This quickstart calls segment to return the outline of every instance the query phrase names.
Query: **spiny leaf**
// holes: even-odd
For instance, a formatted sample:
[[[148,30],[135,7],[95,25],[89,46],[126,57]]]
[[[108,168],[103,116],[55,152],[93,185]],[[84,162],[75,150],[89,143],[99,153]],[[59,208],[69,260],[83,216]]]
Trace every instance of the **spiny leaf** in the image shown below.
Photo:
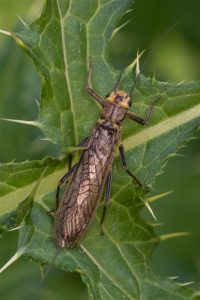
[[[92,85],[103,95],[111,91],[118,74],[113,68],[108,58],[108,45],[114,31],[116,22],[132,1],[128,0],[98,0],[75,1],[48,0],[39,19],[30,26],[26,26],[24,32],[12,35],[15,41],[31,56],[41,77],[42,88],[39,117],[35,122],[48,139],[55,143],[60,143],[65,153],[88,135],[100,114],[99,107],[89,98],[84,89],[84,82],[86,77],[89,56],[91,57],[93,72]],[[191,289],[179,285],[168,279],[159,278],[153,274],[150,265],[151,255],[159,239],[154,234],[153,227],[140,217],[139,213],[144,204],[145,195],[138,188],[133,186],[132,181],[121,169],[119,159],[116,158],[113,168],[113,180],[110,205],[104,225],[104,236],[100,235],[99,221],[102,210],[100,206],[87,236],[80,248],[61,251],[53,264],[61,269],[80,272],[82,277],[94,299],[198,299],[198,293]],[[157,175],[161,173],[170,155],[174,153],[196,133],[196,129],[200,122],[200,83],[196,82],[178,84],[164,83],[141,76],[133,97],[133,111],[139,115],[144,116],[148,105],[159,96],[160,99],[156,105],[150,126],[145,128],[127,121],[124,122],[123,137],[129,168],[145,183],[152,185]],[[39,261],[50,264],[56,251],[52,236],[52,219],[46,211],[55,207],[55,195],[56,183],[61,175],[65,173],[66,162],[48,158],[39,161],[0,165],[1,171],[2,221],[4,225],[6,216],[16,208],[19,202],[26,198],[43,171],[47,169],[35,196],[35,203],[30,215],[30,223],[23,226],[20,230],[18,247],[27,255]],[[133,71],[127,67],[120,87],[128,91],[133,83]]]
[[[33,188],[30,192],[28,196],[22,201],[21,201],[16,209],[8,214],[6,217],[4,215],[4,219],[2,223],[3,225],[1,229],[1,231],[6,230],[12,230],[18,227],[20,228],[20,226],[24,220],[25,222],[28,220],[29,215],[31,211],[36,193],[41,182],[42,178],[45,173],[47,169],[47,167],[46,167],[38,180]]]
[[[63,167],[59,160],[47,157],[40,161],[29,161],[21,163],[16,163],[0,164],[0,187],[1,205],[1,209],[0,216],[1,218],[8,213],[12,212],[16,208],[18,204],[26,198],[30,193],[39,179],[41,175],[44,171],[46,169],[45,177],[41,181],[41,183],[37,192],[36,198],[48,191],[54,190],[54,184],[62,174],[58,170]]]

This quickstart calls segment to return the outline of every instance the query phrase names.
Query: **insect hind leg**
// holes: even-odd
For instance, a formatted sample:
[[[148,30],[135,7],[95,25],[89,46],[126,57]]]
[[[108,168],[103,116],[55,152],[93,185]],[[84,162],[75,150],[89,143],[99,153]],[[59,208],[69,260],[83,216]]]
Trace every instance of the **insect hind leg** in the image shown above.
[[[127,174],[133,178],[133,179],[138,185],[138,187],[139,185],[142,189],[143,185],[137,177],[130,171],[129,171],[126,161],[124,151],[124,150],[122,143],[119,147],[119,151],[122,164],[123,167]]]
[[[72,175],[75,170],[77,166],[77,162],[64,176],[60,179],[57,186],[56,195],[56,209],[54,209],[48,212],[49,214],[53,213],[58,209],[60,200],[59,197],[60,191],[60,187],[64,184],[68,182],[68,178]]]
[[[104,204],[103,211],[100,223],[100,225],[102,225],[105,218],[106,211],[108,203],[109,203],[110,195],[110,191],[112,178],[112,174],[110,170],[107,176],[105,187],[105,193]],[[103,235],[103,231],[102,229],[102,233]]]

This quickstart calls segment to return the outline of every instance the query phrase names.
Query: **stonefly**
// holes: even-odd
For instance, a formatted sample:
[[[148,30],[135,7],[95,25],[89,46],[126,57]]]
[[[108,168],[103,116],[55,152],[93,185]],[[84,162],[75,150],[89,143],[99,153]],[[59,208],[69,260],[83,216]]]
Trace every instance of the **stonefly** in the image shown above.
[[[60,186],[67,182],[68,185],[59,204],[55,214],[54,235],[58,248],[72,248],[77,246],[84,236],[93,218],[103,190],[105,187],[105,194],[103,214],[100,223],[102,224],[105,216],[107,204],[109,203],[112,174],[112,167],[115,149],[118,148],[124,170],[130,175],[138,186],[143,187],[142,183],[136,178],[128,168],[125,158],[123,145],[121,143],[121,134],[122,122],[126,117],[142,125],[147,125],[150,120],[154,106],[158,99],[154,100],[150,105],[147,111],[146,118],[143,118],[129,111],[131,104],[131,99],[132,93],[139,75],[137,76],[133,85],[128,93],[119,89],[120,82],[122,75],[122,71],[112,92],[107,94],[105,98],[99,95],[92,87],[90,83],[91,81],[92,68],[90,63],[88,75],[85,86],[87,91],[102,107],[102,113],[100,118],[97,122],[90,136],[84,139],[77,147],[84,147],[80,159],[61,179],[58,184],[56,198],[58,204],[59,200]]]

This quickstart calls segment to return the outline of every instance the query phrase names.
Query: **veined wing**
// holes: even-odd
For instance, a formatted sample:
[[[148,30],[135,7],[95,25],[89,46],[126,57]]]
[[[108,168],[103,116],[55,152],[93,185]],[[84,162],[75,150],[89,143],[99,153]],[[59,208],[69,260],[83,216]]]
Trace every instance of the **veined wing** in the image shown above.
[[[114,153],[114,147],[119,139],[119,132],[103,128],[97,125],[94,130],[88,142],[87,149],[83,152],[73,176],[70,184],[65,193],[56,214],[55,231],[58,247],[66,247],[70,248],[76,245],[84,235],[85,232],[91,222],[100,198],[103,187],[107,177],[107,175],[112,165]]]

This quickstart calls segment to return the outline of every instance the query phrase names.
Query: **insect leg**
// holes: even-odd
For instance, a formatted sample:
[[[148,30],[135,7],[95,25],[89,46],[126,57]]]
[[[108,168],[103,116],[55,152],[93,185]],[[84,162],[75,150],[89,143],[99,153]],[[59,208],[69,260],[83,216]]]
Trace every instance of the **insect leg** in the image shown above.
[[[127,112],[127,115],[129,118],[142,125],[148,125],[152,115],[153,109],[158,100],[160,100],[160,97],[156,98],[149,106],[146,114],[146,118],[143,118],[138,116],[131,112]]]
[[[76,147],[80,147],[85,146],[87,145],[88,139],[90,137],[87,137],[81,141]],[[72,161],[73,156],[75,151],[73,151],[73,152],[69,154],[68,167],[68,169],[71,169]]]
[[[143,187],[143,186],[139,179],[133,174],[129,171],[126,161],[124,152],[124,148],[122,144],[119,147],[119,151],[122,164],[124,169],[127,173],[127,174],[131,176],[137,184],[141,187]]]
[[[85,146],[87,143],[89,137],[87,137],[83,139],[77,146],[78,147]]]
[[[67,183],[68,179],[69,176],[72,175],[77,166],[77,162],[64,176],[60,179],[57,186],[56,197],[56,209],[57,209],[59,205],[59,201],[60,187],[65,183]]]
[[[107,205],[108,205],[110,197],[110,190],[111,186],[112,174],[110,170],[107,176],[105,187],[105,193],[104,206],[102,216],[100,223],[102,225],[103,222],[105,217]]]
[[[92,87],[91,84],[91,80],[92,70],[91,61],[89,61],[89,69],[87,78],[85,84],[85,88],[90,95],[100,104],[103,106],[104,106],[104,98],[99,95]]]
[[[60,179],[57,186],[56,195],[56,209],[51,210],[47,213],[50,214],[54,212],[58,209],[59,205],[60,200],[59,202],[59,200],[60,188],[63,184],[68,182],[68,177],[73,174],[74,170],[76,169],[77,163]]]

